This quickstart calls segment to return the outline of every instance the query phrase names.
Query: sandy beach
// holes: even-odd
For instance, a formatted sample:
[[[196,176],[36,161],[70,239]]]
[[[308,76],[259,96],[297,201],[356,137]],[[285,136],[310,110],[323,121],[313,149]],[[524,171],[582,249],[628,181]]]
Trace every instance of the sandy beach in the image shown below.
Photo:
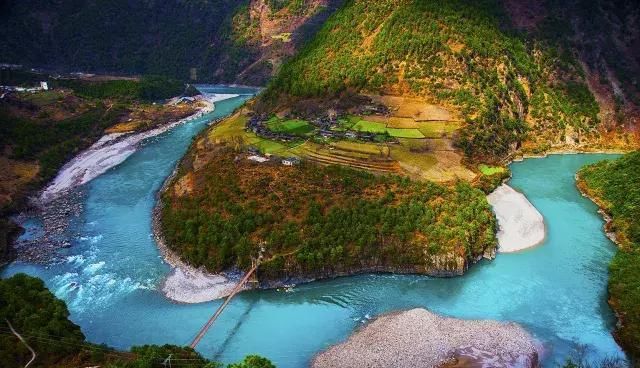
[[[437,367],[456,358],[474,363],[470,366],[487,367],[536,367],[539,359],[540,348],[530,334],[517,324],[480,320],[462,320],[440,316],[424,309],[418,309],[383,315],[353,334],[347,341],[332,347],[316,356],[310,365],[314,368],[349,368],[364,367],[375,368],[392,367],[396,368]]]
[[[497,218],[499,226],[499,230],[497,236],[499,244],[498,249],[499,252],[514,252],[526,249],[537,245],[544,241],[546,235],[546,231],[543,217],[540,213],[528,200],[522,193],[518,192],[504,183],[493,192],[487,196],[488,201],[492,206]]]

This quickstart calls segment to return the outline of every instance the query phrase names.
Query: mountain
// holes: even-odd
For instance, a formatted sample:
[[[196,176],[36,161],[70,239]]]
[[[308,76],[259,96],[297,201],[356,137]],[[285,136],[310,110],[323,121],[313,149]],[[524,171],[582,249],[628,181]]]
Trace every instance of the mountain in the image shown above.
[[[282,59],[292,54],[300,43],[309,37],[335,7],[337,1],[327,0],[253,0],[249,1],[219,0],[117,1],[105,0],[81,1],[5,0],[0,2],[0,62],[19,64],[62,71],[78,71],[135,74],[160,74],[186,80],[210,82],[235,82],[260,85],[276,70]]]
[[[528,13],[519,13],[525,2],[512,1],[505,3],[495,0],[468,1],[464,0],[441,1],[387,0],[373,2],[353,0],[347,2],[329,18],[317,35],[289,62],[285,64],[263,97],[263,111],[276,111],[298,105],[309,99],[339,100],[346,93],[419,97],[427,103],[441,106],[465,123],[457,135],[456,144],[469,158],[477,160],[499,160],[519,149],[526,153],[540,153],[555,147],[628,148],[638,146],[637,119],[625,119],[624,112],[633,113],[636,109],[637,83],[631,78],[624,82],[630,84],[614,96],[629,107],[619,108],[620,122],[603,119],[604,103],[594,91],[599,85],[593,84],[594,74],[587,72],[609,53],[605,47],[595,57],[587,52],[594,49],[590,42],[605,46],[609,40],[598,30],[599,39],[588,38],[579,28],[589,21],[588,14],[575,14],[575,18],[561,19],[562,14],[572,14],[582,6],[579,1],[569,5],[551,1],[538,3],[543,15],[534,25],[526,23]],[[620,70],[620,76],[608,80],[611,89],[617,91],[626,70],[634,70],[637,55],[627,46],[619,48],[621,57],[607,65],[613,71]],[[610,16],[612,9],[600,9],[603,17]],[[516,20],[530,28],[518,28]],[[610,27],[618,23],[610,19]]]

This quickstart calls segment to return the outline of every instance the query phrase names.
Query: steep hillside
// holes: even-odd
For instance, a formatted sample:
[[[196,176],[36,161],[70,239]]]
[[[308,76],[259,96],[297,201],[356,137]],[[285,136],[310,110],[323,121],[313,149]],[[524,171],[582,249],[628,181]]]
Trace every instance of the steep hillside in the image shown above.
[[[586,80],[600,107],[602,121],[608,132],[620,127],[635,132],[640,128],[640,39],[640,8],[636,1],[622,0],[578,0],[562,1],[538,0],[534,1],[506,0],[506,8],[516,27],[527,32],[529,36],[545,39],[571,51],[581,63],[585,71]]]
[[[271,111],[298,104],[302,100],[316,98],[339,98],[347,91],[363,94],[379,94],[420,97],[427,103],[437,104],[453,111],[466,124],[458,133],[457,146],[472,159],[495,160],[506,156],[522,145],[528,152],[542,152],[554,146],[622,147],[635,146],[637,140],[620,138],[622,128],[604,140],[598,105],[587,85],[583,68],[568,49],[548,39],[525,35],[514,28],[502,2],[494,0],[470,1],[463,0],[447,1],[386,0],[374,2],[359,0],[347,2],[330,18],[312,41],[290,62],[285,65],[264,96],[262,109]]]
[[[162,74],[186,80],[237,82],[262,85],[284,58],[292,53],[298,45],[312,33],[333,8],[335,0],[249,0],[188,1],[180,0],[158,1],[130,1],[118,0],[74,1],[8,0],[0,3],[0,62],[51,68],[64,71],[91,71],[136,74]]]
[[[634,152],[614,161],[604,161],[585,167],[578,173],[579,185],[580,189],[594,199],[610,218],[606,225],[606,231],[613,234],[619,249],[610,265],[609,294],[609,302],[619,318],[618,328],[615,335],[620,344],[628,351],[636,363],[640,362],[640,286],[640,224],[638,220],[640,213],[640,152]]]

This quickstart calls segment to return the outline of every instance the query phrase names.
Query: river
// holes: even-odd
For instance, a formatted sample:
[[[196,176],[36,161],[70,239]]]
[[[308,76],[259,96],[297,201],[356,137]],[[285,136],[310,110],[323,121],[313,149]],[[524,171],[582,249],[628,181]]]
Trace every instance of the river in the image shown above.
[[[225,362],[237,361],[247,354],[258,354],[268,357],[281,368],[305,366],[316,352],[347,337],[353,330],[378,314],[394,310],[422,307],[453,317],[517,321],[541,341],[546,352],[543,362],[545,366],[554,366],[579,346],[587,346],[591,356],[598,358],[623,354],[611,336],[615,321],[606,301],[607,265],[616,248],[602,232],[603,223],[594,204],[580,195],[575,188],[574,174],[583,165],[616,156],[596,155],[556,155],[511,164],[513,178],[509,184],[523,192],[544,216],[549,235],[541,246],[519,253],[501,254],[492,262],[482,261],[462,277],[446,279],[417,276],[367,275],[310,283],[285,291],[274,290],[245,292],[236,297],[197,348],[207,357]],[[61,250],[61,262],[49,266],[21,263],[10,264],[0,271],[3,278],[21,271],[42,278],[50,289],[68,304],[72,320],[77,323],[90,341],[123,349],[142,344],[188,344],[221,301],[191,305],[171,303],[156,290],[170,268],[162,261],[151,235],[151,214],[157,191],[187,148],[192,138],[212,119],[227,115],[250,97],[244,95],[216,103],[215,112],[145,141],[142,147],[124,162],[78,189],[82,210],[70,217],[70,224],[65,234],[72,246]],[[42,221],[36,216],[25,219],[26,238],[37,236]],[[252,93],[246,89],[211,87],[203,91],[221,93]]]

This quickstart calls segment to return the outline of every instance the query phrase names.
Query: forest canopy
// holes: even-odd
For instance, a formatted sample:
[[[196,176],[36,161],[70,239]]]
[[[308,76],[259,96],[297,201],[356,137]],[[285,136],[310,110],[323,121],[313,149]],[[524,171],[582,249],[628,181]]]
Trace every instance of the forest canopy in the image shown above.
[[[253,164],[227,147],[217,147],[211,151],[216,157],[195,173],[186,161],[182,166],[173,188],[163,195],[162,229],[168,245],[194,266],[205,266],[209,271],[218,272],[234,267],[247,268],[261,247],[265,249],[264,257],[269,260],[260,267],[261,277],[268,279],[330,274],[377,268],[421,273],[462,272],[468,263],[495,248],[495,217],[483,193],[466,182],[459,182],[450,186],[416,181],[396,176],[376,176],[369,173],[339,166],[320,166],[306,162],[294,167],[286,167],[279,164]],[[436,264],[438,259],[443,259],[445,264]]]

